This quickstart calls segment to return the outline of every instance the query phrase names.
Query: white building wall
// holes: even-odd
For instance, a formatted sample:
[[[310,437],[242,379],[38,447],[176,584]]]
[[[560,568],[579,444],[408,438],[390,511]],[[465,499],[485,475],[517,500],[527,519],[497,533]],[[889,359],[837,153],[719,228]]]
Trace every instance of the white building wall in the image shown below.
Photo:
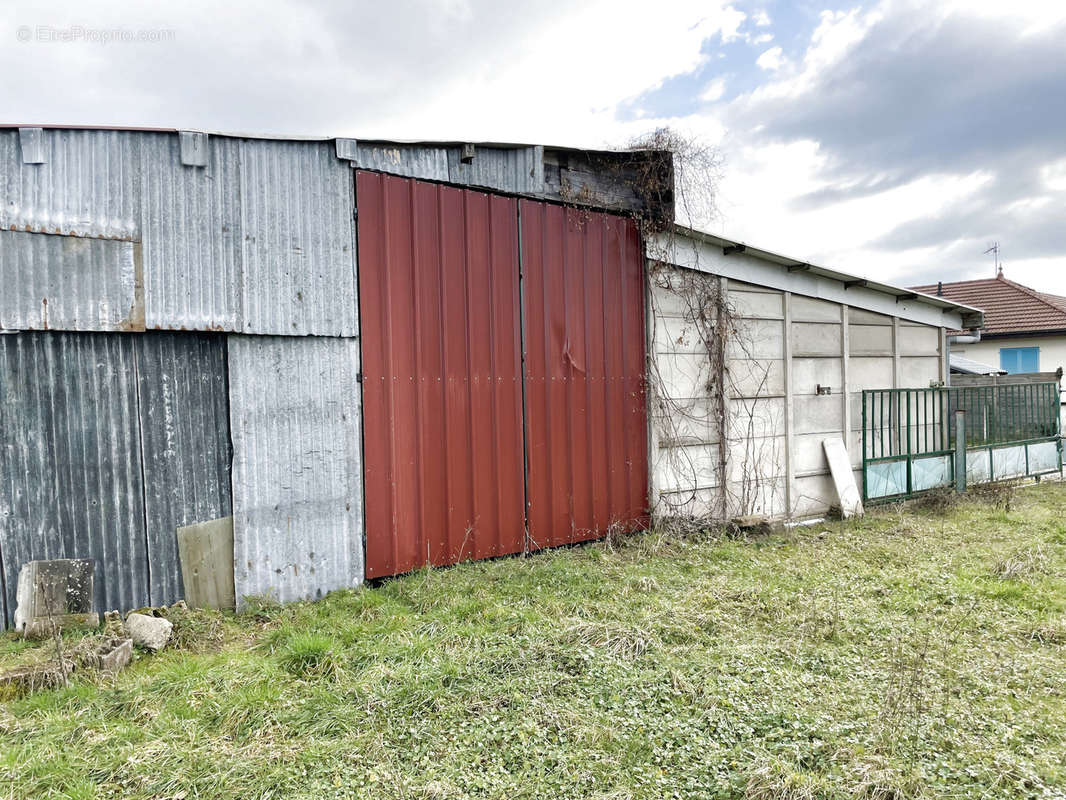
[[[1000,364],[1000,348],[1013,348],[1036,347],[1040,348],[1038,372],[1053,372],[1060,368],[1066,369],[1066,335],[1059,336],[1015,337],[996,339],[985,339],[975,344],[955,345],[951,346],[951,352],[962,355],[970,359],[998,368]]]
[[[822,515],[838,502],[821,443],[829,436],[844,438],[861,489],[861,393],[863,389],[924,388],[945,379],[944,328],[912,321],[790,291],[699,272],[724,290],[730,325],[705,329],[717,333],[726,326],[725,436],[725,482],[721,485],[718,400],[708,348],[693,332],[692,310],[677,293],[692,283],[694,270],[659,266],[651,283],[652,425],[651,465],[653,513],[660,517],[678,514],[716,517],[755,514],[780,519]],[[819,384],[830,392],[819,395]]]

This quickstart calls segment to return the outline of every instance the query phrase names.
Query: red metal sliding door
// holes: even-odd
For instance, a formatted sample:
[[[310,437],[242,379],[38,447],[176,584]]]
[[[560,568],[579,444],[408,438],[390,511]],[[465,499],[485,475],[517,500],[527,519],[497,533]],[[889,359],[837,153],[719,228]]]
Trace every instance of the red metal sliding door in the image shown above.
[[[517,202],[510,198],[362,171],[357,173],[358,245],[363,373],[366,576],[370,578],[401,573],[428,563],[438,565],[523,551],[525,534],[524,507]]]
[[[528,468],[528,532],[531,549],[599,538],[614,524],[628,530],[647,527],[648,461],[644,371],[645,351],[643,253],[638,228],[631,220],[524,200],[520,202],[525,338],[526,447]]]

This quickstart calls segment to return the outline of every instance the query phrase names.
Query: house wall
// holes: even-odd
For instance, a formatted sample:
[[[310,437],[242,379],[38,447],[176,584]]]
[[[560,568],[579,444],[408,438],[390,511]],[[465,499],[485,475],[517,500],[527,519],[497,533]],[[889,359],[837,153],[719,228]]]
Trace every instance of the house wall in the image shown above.
[[[924,387],[944,379],[943,328],[857,308],[846,304],[680,267],[655,265],[649,283],[651,376],[652,506],[655,516],[683,515],[721,517],[755,514],[778,518],[820,515],[838,502],[821,443],[828,437],[841,436],[848,447],[857,482],[861,486],[861,395],[862,389]],[[694,289],[703,280],[724,294],[725,310],[721,320],[700,323],[701,310],[692,305]],[[717,337],[724,337],[724,392],[717,391],[714,355]],[[830,387],[830,394],[818,394],[818,385]]]
[[[1066,335],[1052,336],[1016,337],[986,339],[974,344],[952,345],[950,351],[998,368],[1000,364],[999,350],[1003,347],[1040,347],[1038,372],[1054,372],[1060,368],[1066,371]],[[1066,393],[1063,393],[1060,415],[1061,427],[1066,432]]]
[[[968,358],[998,368],[1000,364],[1000,348],[1040,347],[1038,372],[1053,372],[1060,368],[1066,369],[1066,335],[1052,336],[1020,337],[985,339],[977,343],[951,346],[951,352],[964,355]]]

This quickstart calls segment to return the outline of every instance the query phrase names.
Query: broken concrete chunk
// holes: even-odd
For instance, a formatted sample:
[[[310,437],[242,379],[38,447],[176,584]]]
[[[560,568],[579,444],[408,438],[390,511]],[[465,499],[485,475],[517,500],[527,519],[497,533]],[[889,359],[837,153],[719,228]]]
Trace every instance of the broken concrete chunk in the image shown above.
[[[99,623],[99,617],[93,609],[93,589],[94,561],[90,559],[60,559],[48,561],[32,561],[23,565],[19,574],[16,591],[17,604],[14,616],[15,629],[27,637],[39,637],[51,635],[55,629],[81,625],[96,627]]]
[[[104,627],[103,634],[108,637],[117,638],[123,638],[126,636],[124,624],[120,612],[116,610],[112,610],[104,613]]]
[[[134,644],[155,651],[162,649],[170,639],[173,627],[172,623],[165,618],[149,616],[138,613],[130,613],[126,618],[125,627]]]
[[[84,657],[84,664],[103,673],[114,675],[123,669],[129,664],[132,657],[132,650],[133,640],[129,638],[113,639],[113,638],[106,639],[90,653]]]

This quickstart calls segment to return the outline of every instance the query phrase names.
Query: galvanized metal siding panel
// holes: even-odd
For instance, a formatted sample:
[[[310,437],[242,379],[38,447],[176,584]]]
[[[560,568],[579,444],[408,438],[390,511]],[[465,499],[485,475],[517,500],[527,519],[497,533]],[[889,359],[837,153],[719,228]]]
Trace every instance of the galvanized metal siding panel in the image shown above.
[[[20,565],[33,559],[96,558],[95,604],[98,609],[131,608],[149,603],[143,484],[137,414],[134,336],[42,333],[0,336],[0,407],[4,410],[0,431],[0,546],[3,556],[9,613],[13,614],[15,583]]]
[[[42,133],[44,164],[24,164],[20,155],[17,131],[0,132],[0,229],[131,241],[139,239],[139,183],[138,132],[120,131],[45,129]]]
[[[351,162],[353,167],[361,169],[378,171],[404,176],[445,182],[449,180],[449,162],[448,153],[445,148],[416,145],[369,144],[357,143],[355,152],[356,158]]]
[[[17,130],[0,132],[0,277],[15,290],[0,294],[0,322],[16,329],[127,330],[157,329],[226,331],[286,335],[356,336],[358,328],[354,244],[353,174],[347,162],[337,159],[331,142],[279,141],[208,137],[206,167],[183,166],[177,133],[56,130],[42,131],[43,164],[23,164]]]
[[[171,134],[144,134],[141,145],[144,243],[143,252],[146,293],[146,328],[237,331],[242,330],[241,249],[239,158],[240,140],[221,137],[208,138],[208,165],[202,168],[182,165],[179,137]]]
[[[639,234],[633,221],[529,201],[521,201],[523,296],[525,307],[525,363],[529,538],[533,547],[558,545],[601,537],[613,526],[631,529],[647,526],[648,461],[644,371],[645,349],[643,258]]]
[[[517,205],[513,199],[361,171],[358,175],[360,290],[363,326],[368,578],[401,573],[428,563],[438,565],[522,551],[524,543],[520,331],[518,276]]]
[[[542,194],[544,190],[543,147],[503,148],[476,146],[474,158],[468,165],[461,161],[461,147],[448,148],[448,180],[452,183],[482,187],[515,194]]]
[[[348,165],[335,157],[332,144],[259,140],[240,140],[240,166],[243,330],[248,333],[292,335],[355,336],[358,330],[354,240],[353,175]]]
[[[215,334],[150,334],[138,337],[135,346],[138,381],[138,401],[143,457],[147,546],[150,560],[150,597],[153,605],[172,603],[184,597],[176,535],[177,528],[231,515],[229,426],[225,353],[226,337]]]
[[[363,572],[360,454],[359,342],[355,339],[230,336],[229,345],[230,407],[233,448],[233,492],[235,585],[239,607],[248,596],[268,596],[282,602],[316,598],[332,590],[361,584]]]
[[[94,331],[143,329],[143,294],[140,290],[139,245],[124,241],[12,231],[0,231],[0,311],[0,327],[22,330],[73,330]]]

